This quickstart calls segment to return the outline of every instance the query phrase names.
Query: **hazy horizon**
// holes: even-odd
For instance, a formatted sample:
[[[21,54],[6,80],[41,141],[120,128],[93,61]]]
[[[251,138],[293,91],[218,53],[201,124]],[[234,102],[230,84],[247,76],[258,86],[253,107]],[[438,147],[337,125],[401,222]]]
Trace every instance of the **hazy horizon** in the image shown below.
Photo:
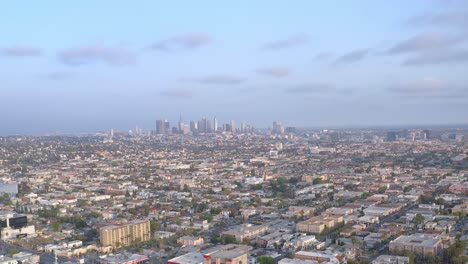
[[[217,1],[177,2],[142,1],[138,3],[107,1],[81,1],[76,3],[56,1],[26,2],[19,1],[3,3],[1,21],[0,60],[2,102],[0,106],[0,135],[61,133],[78,133],[132,129],[137,125],[145,129],[154,129],[155,119],[169,119],[174,126],[181,113],[186,121],[217,117],[220,124],[233,120],[267,128],[275,119],[290,127],[355,127],[440,125],[467,124],[468,102],[468,1],[417,0],[413,1],[303,1],[291,2],[252,1],[221,2]]]

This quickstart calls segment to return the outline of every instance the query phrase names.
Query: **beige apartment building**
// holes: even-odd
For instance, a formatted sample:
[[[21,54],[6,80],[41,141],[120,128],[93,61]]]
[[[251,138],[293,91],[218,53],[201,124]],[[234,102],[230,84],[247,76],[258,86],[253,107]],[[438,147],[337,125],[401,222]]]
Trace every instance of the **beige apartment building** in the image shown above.
[[[117,248],[133,245],[138,243],[147,241],[151,239],[150,222],[147,218],[146,220],[139,220],[128,222],[110,225],[100,228],[100,238],[102,246],[111,246]]]
[[[183,246],[198,246],[204,244],[204,239],[200,237],[187,236],[183,236],[177,240],[177,243]]]
[[[326,227],[331,229],[335,227],[338,223],[343,223],[343,217],[341,216],[333,216],[329,215],[331,216],[321,216],[313,217],[307,220],[301,222],[296,225],[296,230],[299,232],[304,232],[318,234],[322,233]]]
[[[394,240],[389,243],[389,248],[391,252],[398,252],[409,251],[413,252],[417,254],[425,255],[429,254],[438,255],[442,253],[443,248],[442,239],[436,236],[428,235],[421,235],[416,234],[408,236],[403,235]]]
[[[248,257],[249,251],[253,248],[245,245],[241,245],[227,244],[229,245],[224,245],[213,248],[208,250],[203,256],[203,264],[248,264]]]

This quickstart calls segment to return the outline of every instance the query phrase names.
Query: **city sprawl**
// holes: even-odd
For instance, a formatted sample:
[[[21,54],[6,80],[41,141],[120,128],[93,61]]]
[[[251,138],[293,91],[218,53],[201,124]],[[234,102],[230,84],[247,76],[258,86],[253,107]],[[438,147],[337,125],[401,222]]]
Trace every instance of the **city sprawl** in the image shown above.
[[[170,128],[168,122],[158,121],[154,131],[144,131],[138,128],[128,132],[113,131],[87,135],[18,136],[0,137],[1,214],[0,219],[1,249],[3,253],[0,263],[182,263],[196,264],[227,263],[233,264],[264,263],[296,264],[303,263],[462,263],[468,258],[465,244],[467,239],[468,185],[467,130],[454,128],[314,130],[285,127],[276,121],[268,131],[244,125],[236,130],[234,122],[219,127],[215,118],[213,128],[202,121],[186,126],[181,118],[178,127]]]

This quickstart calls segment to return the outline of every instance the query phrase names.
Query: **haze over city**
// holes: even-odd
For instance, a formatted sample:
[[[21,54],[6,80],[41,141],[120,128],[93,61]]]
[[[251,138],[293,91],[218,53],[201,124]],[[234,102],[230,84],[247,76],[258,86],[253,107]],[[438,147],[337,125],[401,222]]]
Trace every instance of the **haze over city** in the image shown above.
[[[137,3],[120,1],[81,1],[72,3],[61,1],[10,1],[2,3],[0,21],[0,69],[1,75],[0,134],[38,134],[59,131],[66,133],[92,132],[114,129],[128,130],[136,125],[153,130],[155,119],[166,118],[175,123],[182,112],[186,120],[197,120],[203,116],[254,124],[258,127],[268,127],[275,119],[295,127],[466,124],[468,108],[467,66],[468,60],[468,1],[405,1],[269,1],[142,1]]]
[[[79,1],[16,1],[2,1],[0,12],[0,264],[460,264],[468,262],[468,0],[265,0]]]

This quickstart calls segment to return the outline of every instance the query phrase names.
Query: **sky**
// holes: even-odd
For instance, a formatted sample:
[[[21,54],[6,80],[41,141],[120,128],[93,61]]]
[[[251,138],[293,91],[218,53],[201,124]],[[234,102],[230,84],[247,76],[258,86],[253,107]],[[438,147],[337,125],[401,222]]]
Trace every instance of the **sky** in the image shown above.
[[[223,1],[105,1],[27,1],[2,1],[0,10],[0,135],[49,133],[59,131],[63,133],[79,133],[111,130],[128,130],[137,126],[153,130],[156,119],[169,119],[174,125],[181,113],[186,121],[217,117],[220,124],[233,120],[267,128],[275,119],[288,126],[308,127],[467,124],[468,117],[468,0],[362,0],[358,1],[306,0],[277,1],[251,0]]]

